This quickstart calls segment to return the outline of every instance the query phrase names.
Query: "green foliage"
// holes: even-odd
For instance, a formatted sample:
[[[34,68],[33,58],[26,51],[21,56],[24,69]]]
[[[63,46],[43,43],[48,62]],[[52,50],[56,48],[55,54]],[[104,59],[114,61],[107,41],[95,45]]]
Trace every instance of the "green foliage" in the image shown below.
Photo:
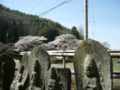
[[[58,28],[63,29],[61,23],[60,25],[57,21],[55,24],[55,26]]]
[[[7,45],[6,47],[2,47],[0,50],[0,53],[4,53],[8,48]]]
[[[18,31],[19,35],[20,36],[24,36],[24,29],[21,27],[23,26],[22,21],[19,21],[19,25],[18,29],[19,33]]]
[[[48,27],[48,24],[44,22],[41,22],[39,28],[40,29],[44,28],[45,26]]]
[[[8,38],[9,36],[9,41],[12,42],[16,42],[17,41],[19,36],[18,31],[18,27],[17,29],[15,18],[13,21],[13,26],[12,24],[11,30],[9,30],[8,34],[9,34]]]
[[[6,42],[6,31],[5,33],[4,28],[0,28],[0,41],[4,42],[5,44]]]
[[[40,29],[38,33],[38,36],[43,36],[47,38],[48,40],[47,39],[48,42],[54,40],[55,37],[59,35],[59,34],[56,28],[50,28],[48,24],[46,23],[41,23],[40,28],[39,26]]]
[[[55,57],[50,57],[51,63],[53,63],[57,60],[56,59]]]
[[[80,39],[79,34],[75,26],[73,26],[70,32],[70,33],[76,37],[78,39]]]
[[[52,20],[44,18],[40,18],[40,17],[36,15],[26,14],[19,11],[13,10],[11,10],[5,6],[4,7],[1,3],[0,6],[0,12],[1,10],[0,15],[1,13],[0,18],[0,41],[4,43],[6,43],[6,37],[6,33],[8,33],[8,39],[7,41],[10,42],[16,42],[18,40],[19,36],[34,35],[38,35],[39,32],[39,35],[43,35],[48,36],[45,38],[48,38],[48,41],[54,40],[55,36],[59,35],[60,32],[60,34],[67,33],[68,30],[69,32],[69,29],[61,25],[60,23],[52,21]],[[44,33],[48,32],[47,33],[47,34]],[[46,31],[43,31],[44,30]]]
[[[118,67],[117,65],[117,61],[120,61],[120,59],[116,58],[114,58],[112,59],[113,63],[113,70],[120,70],[120,64]]]

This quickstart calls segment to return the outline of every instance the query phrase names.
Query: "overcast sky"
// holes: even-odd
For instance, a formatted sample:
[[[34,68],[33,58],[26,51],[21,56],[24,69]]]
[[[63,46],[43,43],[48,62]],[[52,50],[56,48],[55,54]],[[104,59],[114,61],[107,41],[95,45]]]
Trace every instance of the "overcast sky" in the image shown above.
[[[56,8],[43,16],[39,16],[41,17],[53,20],[53,21],[61,23],[64,26],[71,28],[74,26],[78,27],[77,28],[82,25],[84,28],[84,0],[46,0],[0,0],[0,3],[7,7],[14,10],[18,10],[27,14],[30,14],[39,15],[48,10],[59,5],[64,2],[66,2],[66,3]],[[89,38],[96,40],[100,42],[107,42],[112,46],[109,48],[114,49],[120,49],[120,28],[120,0],[88,0],[88,18],[89,23],[88,21],[89,28],[88,26],[89,34]],[[68,2],[70,3],[67,3]]]

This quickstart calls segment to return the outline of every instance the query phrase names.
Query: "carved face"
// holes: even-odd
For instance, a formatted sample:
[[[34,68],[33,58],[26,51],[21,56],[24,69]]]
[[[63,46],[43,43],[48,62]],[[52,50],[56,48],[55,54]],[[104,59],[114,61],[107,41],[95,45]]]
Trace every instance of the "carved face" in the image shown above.
[[[92,57],[90,56],[92,55],[87,55],[84,62],[84,69],[85,75],[89,77],[90,76],[94,76],[96,74],[96,70],[95,63]]]

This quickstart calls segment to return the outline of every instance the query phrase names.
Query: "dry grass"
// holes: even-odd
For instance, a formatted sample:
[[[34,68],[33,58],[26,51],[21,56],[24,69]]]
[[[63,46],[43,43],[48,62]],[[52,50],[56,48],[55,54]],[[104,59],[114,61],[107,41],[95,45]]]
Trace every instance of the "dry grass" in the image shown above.
[[[71,86],[71,90],[77,90],[76,87],[75,76],[73,74],[71,79],[72,81]]]
[[[120,90],[120,82],[114,81],[113,82],[113,90]]]

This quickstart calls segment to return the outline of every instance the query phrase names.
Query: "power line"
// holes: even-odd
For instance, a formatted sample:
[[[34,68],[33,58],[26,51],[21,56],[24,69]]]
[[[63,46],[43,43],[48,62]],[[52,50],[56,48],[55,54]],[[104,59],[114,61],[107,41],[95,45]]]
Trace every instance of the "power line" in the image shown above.
[[[92,20],[90,8],[89,9],[90,15],[90,19],[91,23],[90,21],[91,24],[92,34],[94,40],[94,34],[93,29]]]
[[[42,16],[47,14],[45,13],[48,13],[58,7],[66,3],[68,3],[72,0],[67,1],[69,2],[65,2],[65,1],[54,7],[44,12],[37,16]]]
[[[50,8],[56,4],[57,3],[59,3],[57,2],[61,0],[56,0],[58,1],[52,4],[52,6],[49,2],[44,8],[41,8],[42,12],[46,7],[46,6],[50,6],[45,10],[49,10],[49,8]]]
[[[28,12],[29,13],[33,10],[40,4],[41,4],[43,0],[40,0],[42,1],[38,3],[33,9]]]
[[[62,2],[62,3],[46,11],[40,14],[39,16],[41,16],[49,12],[62,5],[66,3],[64,2]]]
[[[26,9],[33,4],[36,0],[32,0],[34,1],[23,10],[25,10]]]
[[[44,12],[37,16],[42,16],[43,16],[47,14],[51,11],[60,6],[66,3],[68,3],[72,0],[67,1],[69,2],[65,2],[65,1],[54,7]],[[41,18],[42,18],[43,17],[41,17]]]
[[[23,2],[22,4],[18,9],[22,6],[23,6],[26,1],[28,1],[26,0],[25,0],[24,4]]]
[[[93,15],[93,19],[94,23],[93,21],[94,24],[95,36],[97,39],[96,35],[96,33],[95,22],[94,13],[93,9],[93,5],[92,0],[91,0],[92,10]]]

